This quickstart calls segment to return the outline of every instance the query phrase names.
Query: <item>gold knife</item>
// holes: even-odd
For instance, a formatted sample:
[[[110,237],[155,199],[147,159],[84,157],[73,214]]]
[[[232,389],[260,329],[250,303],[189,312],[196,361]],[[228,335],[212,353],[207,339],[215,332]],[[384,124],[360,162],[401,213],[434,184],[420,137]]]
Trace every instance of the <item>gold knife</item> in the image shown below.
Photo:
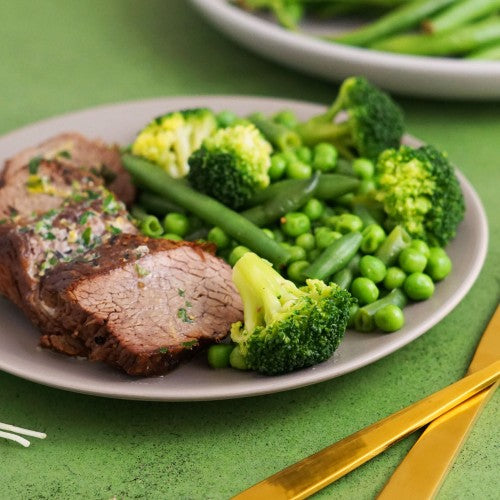
[[[299,500],[308,497],[382,452],[395,442],[429,423],[493,384],[498,380],[500,373],[500,336],[494,334],[493,329],[488,329],[483,336],[490,346],[491,358],[494,362],[470,375],[406,408],[369,426],[314,454],[260,482],[234,497],[234,499],[243,500],[270,498],[274,500],[287,499]]]
[[[484,390],[434,421],[429,425],[393,474],[378,497],[378,500],[404,499],[430,499],[435,497],[447,473],[486,403],[493,394],[498,384]],[[494,361],[495,357],[499,357],[496,338],[500,337],[500,306],[498,306],[477,348],[467,373],[473,373]]]

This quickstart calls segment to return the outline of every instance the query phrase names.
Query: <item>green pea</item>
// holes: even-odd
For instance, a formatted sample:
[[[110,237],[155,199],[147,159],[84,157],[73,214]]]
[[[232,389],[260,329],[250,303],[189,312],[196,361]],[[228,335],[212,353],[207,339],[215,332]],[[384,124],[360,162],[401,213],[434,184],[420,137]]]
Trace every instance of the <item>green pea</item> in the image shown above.
[[[443,279],[451,272],[452,268],[452,261],[443,249],[439,247],[431,247],[429,250],[429,256],[427,264],[425,271],[434,281],[439,281]]]
[[[307,260],[298,260],[293,262],[288,266],[287,271],[287,275],[290,280],[297,282],[304,282],[305,278],[303,272],[310,264]]]
[[[404,323],[404,314],[402,310],[397,306],[393,304],[388,304],[377,311],[374,316],[375,323],[378,328],[385,332],[393,332],[398,330],[403,327]]]
[[[386,238],[386,234],[384,230],[380,225],[376,224],[370,224],[364,228],[362,232],[362,237],[363,237],[360,248],[363,253],[374,253],[385,239]]]
[[[416,301],[425,300],[429,298],[433,295],[435,287],[433,282],[430,276],[420,272],[416,272],[409,275],[404,282],[403,288],[406,294],[409,298]]]
[[[162,226],[160,222],[156,216],[151,215],[147,215],[141,220],[140,227],[141,232],[145,235],[151,237],[158,237],[162,235],[164,231]]]
[[[276,153],[271,156],[271,164],[268,172],[269,178],[273,181],[279,180],[285,174],[287,165],[287,160],[285,156],[281,153]]]
[[[281,218],[281,228],[285,234],[292,237],[296,237],[302,234],[310,231],[311,225],[310,219],[304,213],[296,212],[288,212],[285,216]]]
[[[228,261],[231,266],[234,266],[239,259],[246,253],[250,251],[247,247],[239,245],[235,247],[234,247],[229,255]]]
[[[352,166],[353,171],[359,178],[364,179],[370,179],[374,176],[375,169],[374,165],[372,161],[366,158],[358,158],[353,161]]]
[[[383,282],[384,287],[388,290],[393,290],[393,289],[402,287],[405,280],[407,276],[403,270],[398,267],[391,267],[387,269],[387,272]]]
[[[234,346],[230,344],[217,344],[209,346],[207,353],[207,358],[208,362],[211,367],[216,369],[225,368],[229,367],[230,363],[230,355],[234,348]]]
[[[375,283],[371,280],[365,277],[356,277],[352,283],[351,288],[351,292],[354,297],[358,299],[358,300],[361,305],[370,303],[376,301],[379,295],[379,290]]]
[[[175,212],[171,212],[164,217],[163,222],[163,226],[166,232],[177,234],[180,236],[185,236],[189,229],[189,222],[187,217],[183,214]]]
[[[301,146],[295,149],[295,154],[298,159],[303,162],[307,164],[310,164],[312,160],[312,152],[310,148],[306,146]]]
[[[242,354],[238,345],[232,349],[232,350],[230,354],[229,360],[231,367],[241,370],[245,370],[248,368],[245,359]]]
[[[359,268],[361,275],[371,280],[375,283],[380,283],[385,277],[387,270],[385,264],[379,259],[371,255],[366,255],[361,258],[359,265]]]
[[[342,234],[336,231],[333,231],[327,228],[323,228],[325,230],[317,231],[315,236],[316,244],[317,249],[324,249],[328,247],[335,241],[341,238]]]
[[[338,216],[335,224],[335,229],[340,232],[344,234],[351,232],[359,231],[363,228],[363,223],[361,218],[353,214],[346,213]]]
[[[313,234],[309,232],[298,235],[295,241],[296,245],[303,248],[307,251],[309,251],[315,248],[315,238]]]
[[[298,124],[298,120],[294,112],[290,110],[283,110],[276,113],[273,117],[273,121],[280,124],[292,129]]]
[[[415,248],[407,247],[401,251],[398,259],[400,267],[404,271],[409,274],[419,272],[423,272],[425,268],[427,263],[427,259],[424,254],[420,253]]]
[[[311,177],[312,173],[312,167],[309,165],[297,159],[293,160],[295,161],[290,161],[287,163],[286,172],[287,177],[293,179],[307,179]]]
[[[417,239],[413,239],[410,244],[409,247],[414,249],[425,256],[425,257],[429,259],[430,251],[429,247],[425,241]]]
[[[295,246],[291,246],[288,250],[290,255],[289,259],[286,263],[292,263],[296,261],[304,260],[306,257],[306,253],[305,249],[299,246],[293,245]]]
[[[238,121],[238,116],[233,112],[228,110],[224,110],[218,113],[217,113],[216,117],[217,123],[220,128],[223,128],[231,126],[237,119]]]
[[[227,248],[230,244],[230,238],[221,228],[217,227],[213,227],[209,232],[207,236],[208,241],[212,242],[216,245],[218,249],[223,249]]]
[[[323,214],[325,207],[324,203],[316,198],[311,198],[305,205],[302,210],[308,217],[312,221],[320,219]]]
[[[175,241],[182,241],[182,237],[176,234],[172,233],[166,233],[162,235],[161,238],[164,239]]]
[[[337,165],[338,153],[336,148],[332,144],[326,143],[318,143],[314,148],[312,164],[313,168],[320,171],[325,172],[334,171]]]

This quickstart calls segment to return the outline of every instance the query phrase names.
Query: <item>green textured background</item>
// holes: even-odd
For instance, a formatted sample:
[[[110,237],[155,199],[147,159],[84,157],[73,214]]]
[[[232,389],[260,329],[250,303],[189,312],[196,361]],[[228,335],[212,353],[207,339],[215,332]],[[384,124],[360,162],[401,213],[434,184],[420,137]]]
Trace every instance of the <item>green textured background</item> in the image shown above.
[[[488,213],[491,238],[486,265],[472,290],[449,316],[422,337],[384,359],[348,375],[310,387],[279,394],[239,400],[202,403],[151,403],[103,399],[46,388],[0,372],[0,420],[45,431],[49,437],[26,448],[0,440],[0,498],[97,498],[225,498],[280,469],[458,379],[464,373],[481,334],[498,301],[499,284],[500,184],[500,103],[457,103],[398,98],[406,113],[409,131],[447,151],[479,192]],[[48,116],[105,103],[150,97],[189,94],[238,94],[271,95],[329,103],[336,91],[335,85],[282,68],[238,47],[211,28],[183,0],[103,1],[54,0],[46,2],[0,0],[0,68],[0,134]],[[499,484],[498,420],[500,399],[498,395],[487,406],[444,484],[438,499],[498,498]],[[415,434],[318,494],[318,498],[373,499],[416,438]]]

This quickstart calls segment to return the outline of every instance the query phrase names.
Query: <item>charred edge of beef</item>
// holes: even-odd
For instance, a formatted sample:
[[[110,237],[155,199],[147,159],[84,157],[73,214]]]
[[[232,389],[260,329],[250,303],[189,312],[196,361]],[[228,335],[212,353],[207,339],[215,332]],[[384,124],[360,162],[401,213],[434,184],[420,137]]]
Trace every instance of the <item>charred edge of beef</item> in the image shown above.
[[[58,265],[44,276],[41,283],[41,297],[45,305],[59,320],[68,343],[74,336],[83,340],[89,359],[102,361],[121,368],[130,375],[162,375],[207,344],[219,341],[226,336],[232,323],[242,319],[241,300],[231,280],[231,267],[212,254],[213,247],[123,234],[101,246],[94,260],[86,262],[72,262]],[[55,339],[52,330],[42,337],[42,345],[71,354],[63,339]]]

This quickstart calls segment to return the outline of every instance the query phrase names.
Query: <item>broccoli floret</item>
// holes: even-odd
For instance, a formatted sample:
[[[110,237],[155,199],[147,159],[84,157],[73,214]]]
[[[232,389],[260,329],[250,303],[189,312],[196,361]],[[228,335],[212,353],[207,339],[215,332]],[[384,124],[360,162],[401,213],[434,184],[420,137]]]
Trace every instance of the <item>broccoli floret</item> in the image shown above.
[[[193,153],[189,159],[190,170],[188,178],[192,186],[197,190],[212,196],[231,208],[237,209],[242,207],[259,189],[267,187],[270,182],[268,173],[272,148],[253,124],[248,123],[228,127],[217,130],[213,135],[205,139],[201,148]]]
[[[353,300],[349,293],[334,284],[327,285],[321,280],[306,280],[306,286],[298,288],[290,281],[283,278],[270,264],[253,253],[248,252],[239,259],[233,269],[233,280],[242,298],[244,309],[244,325],[239,322],[233,324],[231,330],[231,339],[238,344],[236,348],[248,368],[270,375],[284,373],[319,363],[331,357],[343,337],[349,317],[349,310]]]
[[[458,224],[463,219],[465,207],[463,194],[454,170],[447,157],[432,146],[425,146],[415,149],[402,145],[398,150],[392,149],[385,151],[380,155],[376,168],[376,172],[378,188],[374,194],[375,199],[382,203],[388,217],[387,221],[389,226],[402,225],[412,237],[423,239],[433,245],[445,246],[455,235]]]
[[[217,127],[217,121],[213,112],[206,108],[195,108],[172,112],[159,116],[150,123],[139,133],[132,146],[132,153],[145,158],[161,166],[171,176],[175,178],[184,177],[189,171],[188,160],[191,153],[200,147],[204,139],[215,131]]]
[[[404,131],[404,123],[402,111],[388,95],[361,77],[350,77],[343,82],[337,97],[326,113],[314,117],[298,126],[297,131],[306,144],[312,145],[322,142],[332,142],[345,157],[359,156],[375,159],[385,149],[398,147]]]

